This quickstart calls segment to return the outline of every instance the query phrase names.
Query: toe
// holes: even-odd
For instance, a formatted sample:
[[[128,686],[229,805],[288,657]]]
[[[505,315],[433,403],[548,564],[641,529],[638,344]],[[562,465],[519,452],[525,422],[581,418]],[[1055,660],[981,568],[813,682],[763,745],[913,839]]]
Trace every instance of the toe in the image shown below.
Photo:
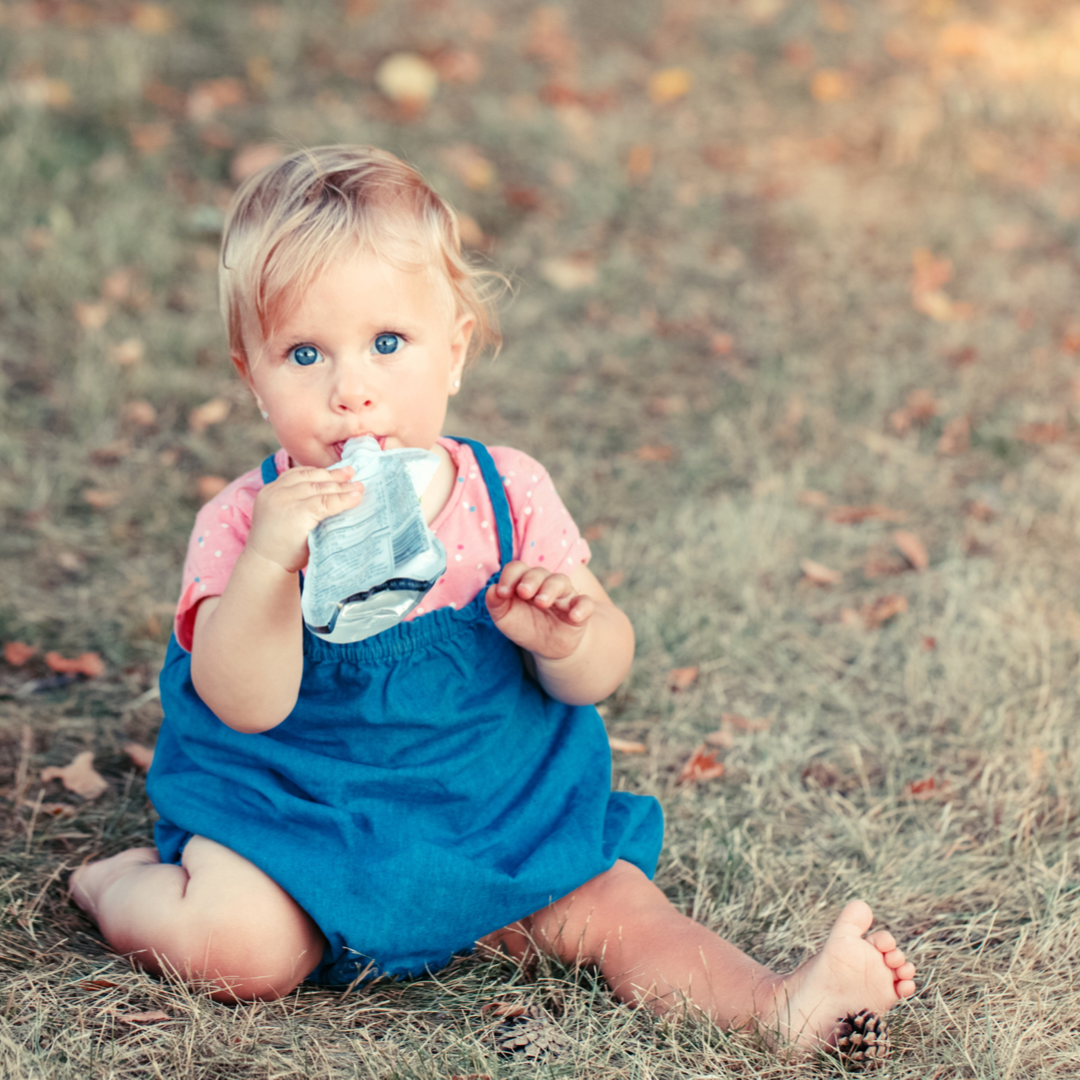
[[[899,948],[895,948],[883,953],[883,959],[885,963],[889,968],[896,969],[902,966],[906,960],[904,954]]]
[[[877,949],[884,954],[888,954],[896,949],[896,941],[892,934],[885,930],[879,930],[868,936],[867,939]]]
[[[915,993],[916,985],[913,980],[908,979],[897,982],[895,987],[898,997],[902,999],[910,997]]]
[[[861,900],[855,900],[847,904],[842,911],[836,924],[844,924],[855,927],[860,937],[869,930],[873,920],[872,910],[866,902]]]
[[[908,962],[901,965],[895,969],[894,974],[895,978],[901,981],[908,981],[913,980],[916,973],[916,966],[912,963]]]

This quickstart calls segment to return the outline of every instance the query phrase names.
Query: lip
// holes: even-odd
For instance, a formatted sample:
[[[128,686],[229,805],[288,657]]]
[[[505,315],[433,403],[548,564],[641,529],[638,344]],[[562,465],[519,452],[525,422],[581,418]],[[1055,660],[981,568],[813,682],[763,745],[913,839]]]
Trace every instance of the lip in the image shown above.
[[[365,432],[350,436],[346,439],[332,443],[332,448],[336,455],[338,460],[341,460],[346,443],[352,439],[357,438],[370,437],[375,439],[379,445],[380,449],[385,449],[386,436],[379,436],[369,432]]]

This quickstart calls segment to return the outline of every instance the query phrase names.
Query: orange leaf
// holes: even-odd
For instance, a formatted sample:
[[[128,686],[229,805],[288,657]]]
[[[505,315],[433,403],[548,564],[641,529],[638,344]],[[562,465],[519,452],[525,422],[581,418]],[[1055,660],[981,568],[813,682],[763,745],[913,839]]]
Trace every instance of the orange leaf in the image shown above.
[[[243,145],[233,156],[229,167],[230,179],[237,185],[263,168],[277,161],[283,154],[283,148],[279,143],[264,143]]]
[[[819,102],[828,103],[850,97],[853,89],[851,77],[845,72],[835,69],[822,69],[815,73],[811,81],[810,88],[812,96]]]
[[[928,555],[925,547],[919,538],[914,533],[900,530],[893,533],[893,539],[900,551],[915,570],[924,571],[929,565]]]
[[[197,484],[199,496],[204,502],[208,502],[228,485],[229,481],[222,477],[209,475],[199,477]]]
[[[149,748],[137,743],[132,742],[124,745],[123,751],[137,767],[147,772],[152,764],[154,753],[153,748]]]
[[[675,455],[675,451],[671,446],[665,445],[658,445],[654,446],[644,446],[640,447],[635,451],[634,455],[639,461],[648,462],[657,462],[661,463],[671,461]]]
[[[699,675],[699,667],[695,665],[687,667],[674,669],[669,673],[668,680],[669,689],[676,692],[688,689],[696,682]]]
[[[842,580],[842,573],[831,569],[813,560],[803,558],[800,563],[803,573],[809,581],[816,585],[825,586],[840,584]]]
[[[877,629],[898,615],[908,610],[908,604],[906,598],[901,595],[891,594],[880,598],[861,609],[865,625],[869,629]]]
[[[82,493],[82,499],[93,508],[101,510],[113,508],[120,503],[122,497],[119,492],[95,488],[87,488]]]
[[[87,331],[99,330],[108,320],[110,311],[108,306],[105,302],[89,303],[76,302],[73,307],[73,313],[78,323]]]
[[[209,427],[226,419],[231,410],[231,403],[225,398],[217,397],[209,400],[191,411],[188,418],[188,425],[190,430],[197,433],[201,433]]]
[[[124,418],[137,426],[144,427],[152,426],[156,422],[157,416],[156,410],[150,402],[140,399],[129,402],[123,410]]]
[[[76,756],[69,765],[62,767],[49,767],[41,771],[41,782],[45,783],[58,778],[65,788],[88,800],[96,798],[108,789],[108,782],[93,768],[93,751],[84,751]]]
[[[1065,429],[1062,424],[1042,422],[1044,423],[1030,423],[1017,428],[1015,435],[1018,440],[1038,445],[1059,442],[1065,435]]]
[[[677,780],[678,784],[696,783],[721,777],[724,773],[725,769],[723,762],[717,762],[715,753],[709,753],[705,744],[701,744],[693,753],[684,765]]]
[[[914,799],[918,801],[926,801],[933,798],[938,792],[937,782],[935,777],[930,777],[923,780],[910,782],[907,786],[907,792]]]
[[[767,718],[759,718],[749,719],[739,714],[721,713],[721,720],[722,724],[731,726],[739,730],[746,731],[759,732],[768,730],[771,725],[771,720]]]
[[[37,648],[18,641],[5,643],[3,653],[5,661],[12,666],[18,667],[24,664],[38,652]]]
[[[492,189],[496,179],[496,172],[493,164],[474,147],[467,144],[457,144],[442,151],[441,160],[446,167],[465,183],[470,190],[485,191]]]
[[[855,506],[843,505],[835,507],[828,512],[827,517],[829,521],[839,524],[858,524],[870,519],[878,519],[898,523],[903,521],[906,516],[902,511],[895,511],[879,504],[870,504],[862,506]]]
[[[647,88],[650,100],[656,104],[665,104],[675,101],[689,93],[692,86],[692,76],[686,69],[677,67],[662,70],[653,74],[649,79]]]
[[[626,740],[610,736],[609,741],[612,750],[623,753],[636,754],[647,753],[647,746],[643,743]]]
[[[94,652],[87,652],[71,659],[64,658],[60,653],[53,651],[46,653],[44,659],[49,668],[61,674],[82,674],[89,678],[100,676],[105,671],[105,666],[100,656]]]

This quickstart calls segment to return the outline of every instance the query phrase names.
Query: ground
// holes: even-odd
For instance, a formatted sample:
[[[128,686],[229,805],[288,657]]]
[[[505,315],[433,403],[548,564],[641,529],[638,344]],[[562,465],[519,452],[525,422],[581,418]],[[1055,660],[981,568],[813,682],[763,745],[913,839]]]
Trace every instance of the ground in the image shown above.
[[[0,641],[38,649],[0,662],[0,1060],[8,1076],[495,1077],[517,1071],[492,1053],[492,1002],[544,1002],[572,1039],[551,1075],[596,1077],[797,1076],[804,1070],[753,1041],[619,1009],[589,975],[548,967],[531,976],[468,958],[435,979],[338,994],[306,988],[284,1003],[233,1010],[129,970],[65,898],[65,875],[84,859],[147,841],[154,818],[126,744],[152,745],[161,714],[154,695],[189,526],[200,501],[273,448],[265,424],[231,372],[215,300],[216,242],[229,193],[267,146],[369,141],[408,157],[455,204],[474,255],[510,278],[502,305],[505,348],[469,372],[447,431],[521,447],[543,460],[592,544],[594,570],[633,620],[639,644],[633,675],[603,708],[615,749],[616,784],[660,797],[669,823],[657,881],[678,904],[764,962],[793,967],[819,942],[844,902],[861,895],[921,969],[921,993],[894,1011],[894,1077],[1053,1077],[1077,1072],[1078,865],[1076,715],[1080,409],[1077,235],[1080,228],[1080,9],[1065,2],[757,0],[534,4],[455,0],[142,4],[21,0],[0,4]],[[89,751],[108,788],[86,799],[41,774]],[[95,676],[57,674],[47,654],[101,657]],[[387,58],[407,52],[403,88]]]

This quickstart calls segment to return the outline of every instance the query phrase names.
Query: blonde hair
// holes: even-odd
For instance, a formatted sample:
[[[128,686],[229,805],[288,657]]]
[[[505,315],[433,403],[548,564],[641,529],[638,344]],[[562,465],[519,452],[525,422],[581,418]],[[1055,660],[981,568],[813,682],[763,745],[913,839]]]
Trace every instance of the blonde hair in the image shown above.
[[[496,353],[502,342],[493,300],[505,281],[499,274],[473,266],[463,257],[456,214],[413,168],[387,152],[368,146],[332,145],[296,151],[248,178],[235,194],[224,227],[219,268],[220,302],[233,358],[249,371],[248,342],[256,326],[260,341],[268,337],[276,320],[285,318],[307,288],[330,263],[357,251],[374,253],[408,269],[432,268],[446,282],[457,316],[469,315],[474,321],[469,350],[470,361],[490,345]]]

